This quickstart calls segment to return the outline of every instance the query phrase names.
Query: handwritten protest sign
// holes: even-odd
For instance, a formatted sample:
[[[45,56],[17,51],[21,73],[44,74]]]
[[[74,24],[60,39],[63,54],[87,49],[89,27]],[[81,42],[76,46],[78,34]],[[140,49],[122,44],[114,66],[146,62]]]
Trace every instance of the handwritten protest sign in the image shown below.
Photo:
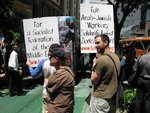
[[[27,60],[31,62],[33,67],[35,67],[40,61],[42,59],[48,56],[48,50],[51,44],[55,43],[59,43],[58,23],[57,17],[43,17],[43,18],[25,19],[23,21],[24,35],[26,47],[26,52]]]
[[[113,52],[114,50],[114,21],[113,10],[113,6],[111,5],[93,4],[80,4],[80,35],[81,49],[81,53],[96,53],[96,50],[94,42],[94,37],[99,34],[107,34],[109,37],[111,41],[110,44],[110,48]]]

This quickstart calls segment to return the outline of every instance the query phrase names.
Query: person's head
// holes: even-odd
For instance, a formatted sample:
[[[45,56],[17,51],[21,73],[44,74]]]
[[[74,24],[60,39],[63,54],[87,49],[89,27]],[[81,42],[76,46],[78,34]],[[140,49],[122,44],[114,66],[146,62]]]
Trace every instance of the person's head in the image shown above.
[[[17,44],[13,44],[12,47],[13,47],[13,51],[19,52],[19,45]]]
[[[110,40],[108,36],[104,34],[100,34],[100,35],[95,36],[95,46],[97,50],[97,52],[102,54],[106,51],[105,50],[109,48],[109,44]]]
[[[65,66],[65,60],[66,58],[65,51],[60,48],[56,48],[52,49],[52,51],[50,53],[49,57],[50,61],[50,65],[55,67],[57,69],[61,68],[59,67],[61,66]]]
[[[136,51],[134,47],[131,47],[129,45],[126,51],[126,55],[125,55],[127,60],[129,61],[133,61],[135,59],[136,55]]]

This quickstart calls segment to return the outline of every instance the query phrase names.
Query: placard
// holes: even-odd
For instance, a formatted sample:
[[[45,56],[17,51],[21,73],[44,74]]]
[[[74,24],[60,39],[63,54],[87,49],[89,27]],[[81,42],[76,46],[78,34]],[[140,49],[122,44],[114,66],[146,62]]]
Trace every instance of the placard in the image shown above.
[[[110,50],[113,51],[115,50],[114,45],[114,20],[113,11],[113,7],[112,5],[96,4],[80,4],[80,35],[81,49],[81,53],[95,53],[97,52],[95,47],[94,38],[96,35],[100,34],[104,34],[108,35],[111,41],[110,42]]]
[[[26,19],[23,20],[24,36],[25,40],[26,52],[27,60],[31,62],[33,67],[34,67],[39,63],[41,59],[48,57],[48,52],[50,45],[54,43],[58,43],[59,45],[59,39],[58,26],[58,22],[57,17],[44,17],[40,18]]]

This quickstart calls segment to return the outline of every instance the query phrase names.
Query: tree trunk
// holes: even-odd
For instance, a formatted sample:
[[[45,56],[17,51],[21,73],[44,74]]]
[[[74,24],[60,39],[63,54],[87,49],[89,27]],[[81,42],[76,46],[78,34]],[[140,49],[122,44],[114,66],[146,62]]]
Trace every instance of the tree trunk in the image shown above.
[[[116,49],[119,44],[120,36],[121,28],[119,27],[115,27],[115,36],[114,34],[115,42],[115,47]]]

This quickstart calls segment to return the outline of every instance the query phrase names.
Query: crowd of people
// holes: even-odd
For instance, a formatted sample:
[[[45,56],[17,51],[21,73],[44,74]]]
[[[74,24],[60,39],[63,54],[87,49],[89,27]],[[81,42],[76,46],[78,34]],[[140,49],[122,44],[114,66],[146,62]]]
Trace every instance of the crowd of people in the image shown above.
[[[143,55],[136,62],[135,57],[135,53],[134,49],[130,49],[125,55],[120,56],[109,49],[109,44],[110,40],[108,36],[104,34],[96,35],[94,39],[95,43],[95,47],[97,51],[96,56],[93,60],[92,71],[90,79],[93,87],[89,106],[89,113],[116,113],[116,106],[115,102],[116,94],[118,86],[118,82],[122,80],[128,80],[131,74],[132,70],[136,68],[139,76],[137,84],[137,91],[135,104],[135,108],[134,113],[148,113],[150,110],[149,97],[150,99],[150,87],[149,89],[150,81],[150,70],[149,72],[150,64],[150,46],[147,48],[148,52],[147,54]],[[58,44],[52,44],[48,51],[48,57],[40,61],[36,68],[33,69],[29,61],[25,62],[28,67],[30,74],[33,78],[40,76],[41,72],[44,77],[43,85],[42,106],[42,113],[73,113],[74,107],[74,92],[75,82],[74,75],[71,69],[67,65],[66,67],[65,61],[66,57],[64,49]],[[19,74],[19,62],[18,57],[20,45],[18,43],[14,43],[11,45],[12,49],[8,58],[7,65],[7,73],[9,77],[9,91],[10,97],[17,95],[19,96],[23,94],[23,90],[21,80],[22,80]],[[124,71],[122,71],[122,67],[124,67]]]

